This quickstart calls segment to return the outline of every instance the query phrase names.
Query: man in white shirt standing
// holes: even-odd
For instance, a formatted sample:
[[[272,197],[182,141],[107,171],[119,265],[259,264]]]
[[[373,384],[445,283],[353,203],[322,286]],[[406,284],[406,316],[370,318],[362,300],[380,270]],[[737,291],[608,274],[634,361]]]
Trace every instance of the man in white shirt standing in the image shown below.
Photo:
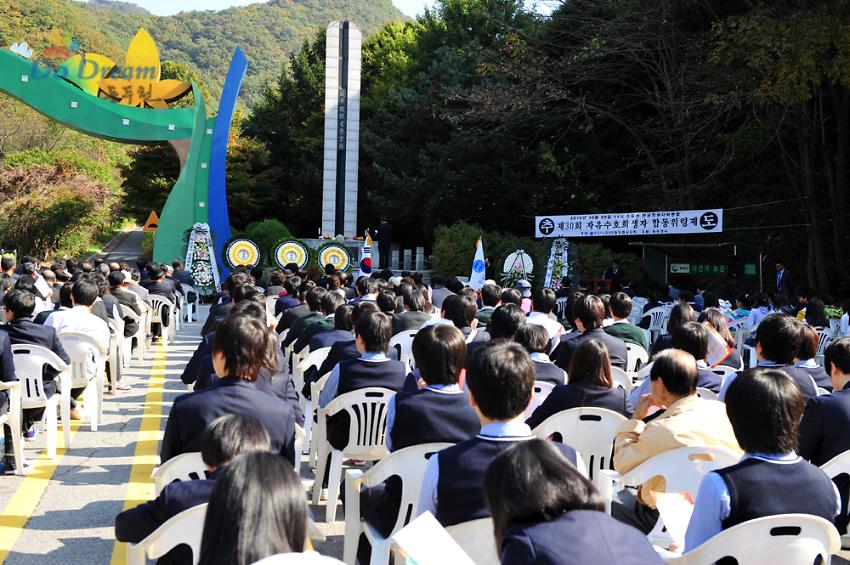
[[[46,318],[45,325],[54,327],[61,340],[61,334],[65,332],[72,332],[86,334],[97,342],[101,354],[105,355],[108,350],[110,337],[109,327],[102,319],[91,313],[92,307],[98,297],[98,287],[96,283],[88,278],[82,278],[73,284],[72,292],[73,308],[55,311]],[[76,408],[76,401],[85,389],[84,387],[71,389],[72,408]],[[101,378],[94,374],[96,370],[96,364],[93,356],[86,365],[90,378]]]

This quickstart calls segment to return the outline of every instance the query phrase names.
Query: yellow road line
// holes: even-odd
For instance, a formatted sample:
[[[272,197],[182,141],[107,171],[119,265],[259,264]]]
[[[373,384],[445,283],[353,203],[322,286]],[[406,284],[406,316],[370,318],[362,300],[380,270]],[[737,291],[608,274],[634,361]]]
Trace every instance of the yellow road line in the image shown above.
[[[167,349],[160,343],[157,347],[145,398],[144,408],[122,511],[154,499],[154,485],[150,476],[158,461],[158,445],[160,441],[162,409],[167,353]],[[126,561],[126,543],[115,541],[110,565],[124,565]]]
[[[46,489],[66,450],[64,443],[64,436],[60,425],[57,435],[57,453],[55,459],[49,459],[46,448],[34,462],[0,515],[0,564],[4,561],[12,550],[42,498]],[[80,425],[80,421],[72,421],[70,435],[72,441]]]

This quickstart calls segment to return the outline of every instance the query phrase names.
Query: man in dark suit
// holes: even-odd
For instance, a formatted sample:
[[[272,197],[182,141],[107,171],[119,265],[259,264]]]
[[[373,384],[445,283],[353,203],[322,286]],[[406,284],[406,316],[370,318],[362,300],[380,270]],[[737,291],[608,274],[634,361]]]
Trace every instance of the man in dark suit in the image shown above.
[[[307,291],[315,287],[310,285],[301,283],[298,296],[299,303],[297,305],[290,307],[285,310],[281,319],[276,328],[276,332],[279,334],[285,330],[290,329],[295,322],[299,319],[310,314],[311,310],[306,300]]]
[[[790,302],[793,296],[793,284],[791,274],[786,267],[783,260],[777,260],[775,263],[775,267],[777,272],[776,287],[777,293],[785,297]]]
[[[307,291],[306,296],[306,301],[309,311],[306,315],[300,317],[293,322],[286,337],[282,343],[280,348],[285,348],[295,343],[307,327],[308,325],[325,319],[325,314],[323,314],[321,307],[322,300],[328,291],[326,289],[316,286]]]
[[[228,288],[227,294],[222,295],[220,302],[211,307],[208,317],[203,326],[201,334],[203,336],[213,333],[221,320],[232,312],[235,304],[245,299],[249,296],[262,295],[262,291],[250,283],[250,278],[243,273],[234,273],[232,277],[231,283]]]
[[[404,307],[404,312],[396,315],[392,318],[393,331],[393,335],[406,331],[410,331],[419,330],[425,323],[431,319],[430,315],[424,311],[429,305],[427,297],[423,291],[417,287],[406,285],[402,292],[402,299]]]
[[[335,328],[317,333],[310,341],[309,348],[310,352],[326,347],[331,347],[336,343],[340,341],[350,341],[354,339],[353,328],[352,313],[355,307],[346,303],[337,308],[334,314],[334,327]]]
[[[576,300],[572,313],[575,317],[576,326],[581,335],[573,338],[568,334],[562,336],[560,343],[551,356],[557,366],[568,372],[572,355],[579,344],[590,339],[596,339],[604,343],[607,347],[612,366],[618,367],[625,370],[627,365],[627,349],[623,341],[606,333],[602,328],[605,315],[605,308],[601,299],[593,295],[587,295]]]
[[[612,281],[610,291],[612,292],[620,290],[623,281],[625,277],[625,272],[621,267],[618,259],[613,259],[610,267],[603,272],[603,279]]]
[[[214,420],[203,434],[200,444],[201,456],[208,470],[206,476],[195,480],[176,481],[166,486],[156,499],[120,513],[115,519],[115,534],[118,541],[137,543],[144,539],[171,518],[183,511],[207,502],[217,479],[226,466],[236,457],[243,454],[268,452],[272,449],[268,433],[259,421],[249,415],[225,415]],[[180,545],[156,561],[160,564],[179,564],[193,561],[188,546]]]
[[[165,272],[161,269],[160,265],[153,264],[148,267],[149,279],[142,281],[141,285],[147,290],[150,295],[156,295],[161,296],[169,300],[172,304],[176,304],[176,298],[173,284],[165,279]],[[161,336],[162,328],[160,323],[153,323],[151,331],[155,339]],[[168,326],[170,313],[168,308],[162,307],[161,317],[164,325]]]
[[[173,260],[172,265],[173,269],[172,278],[182,284],[185,284],[190,286],[194,286],[194,282],[191,273],[185,270],[183,264],[178,260]]]
[[[441,309],[443,301],[449,296],[455,294],[446,287],[447,281],[443,276],[435,276],[432,280],[431,303],[436,309]]]
[[[163,463],[179,454],[199,450],[202,433],[215,418],[228,414],[242,414],[254,416],[264,425],[269,433],[273,452],[279,453],[294,464],[295,457],[294,450],[295,412],[289,404],[273,395],[265,393],[256,383],[264,369],[273,373],[277,371],[277,356],[265,323],[245,314],[235,313],[225,318],[219,325],[213,345],[212,363],[215,373],[221,377],[213,387],[179,396],[173,403],[166,425],[161,447],[160,457]]]
[[[142,311],[139,305],[140,299],[136,294],[128,290],[129,282],[123,272],[119,271],[114,271],[109,274],[108,280],[111,288],[110,293],[117,301],[119,305],[130,309],[138,316],[142,316]],[[125,324],[125,337],[129,337],[135,335],[139,329],[139,321],[129,316],[122,316]]]
[[[35,296],[28,291],[16,290],[5,295],[3,302],[5,307],[7,324],[0,326],[0,331],[6,334],[9,338],[11,345],[27,344],[41,346],[53,352],[66,363],[70,363],[70,359],[63,347],[53,327],[34,323],[32,317],[35,306]],[[54,379],[58,374],[50,367],[45,365],[42,377],[42,384],[45,395],[49,398],[53,396],[57,390]],[[24,430],[29,430],[35,422],[40,421],[44,412],[44,408],[23,409]]]
[[[378,227],[376,237],[378,241],[379,259],[379,269],[387,269],[390,265],[391,248],[393,237],[393,227],[389,222],[387,217],[383,216],[381,219],[381,223]]]
[[[300,354],[310,343],[313,337],[321,332],[333,330],[335,322],[334,323],[335,312],[337,308],[346,303],[342,293],[336,292],[328,292],[321,298],[321,310],[324,317],[306,325],[301,334],[295,341],[293,345],[293,351]]]
[[[841,338],[831,343],[825,351],[824,364],[829,373],[835,393],[815,397],[807,403],[799,428],[798,441],[798,454],[817,466],[821,466],[836,456],[850,449],[850,436],[847,432],[850,427],[850,338]],[[841,496],[842,510],[834,522],[840,533],[845,534],[848,526],[848,497],[850,497],[850,478],[847,474],[833,478]]]
[[[371,301],[373,302],[377,300],[377,296],[380,291],[380,285],[377,279],[372,277],[367,277],[361,276],[355,284],[355,287],[357,296],[350,301],[350,303],[355,304],[364,301]]]
[[[141,281],[141,275],[138,269],[133,269],[131,272],[131,281],[127,289],[136,294],[145,302],[149,304],[150,302],[149,297],[149,293],[146,288],[142,287],[140,283]]]

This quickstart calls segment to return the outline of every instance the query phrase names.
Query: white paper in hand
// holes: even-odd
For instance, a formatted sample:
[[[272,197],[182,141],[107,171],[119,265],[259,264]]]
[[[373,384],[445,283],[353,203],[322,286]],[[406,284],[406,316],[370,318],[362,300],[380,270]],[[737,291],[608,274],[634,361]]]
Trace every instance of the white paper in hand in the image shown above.
[[[408,564],[425,565],[474,565],[474,561],[466,554],[430,512],[426,512],[418,517],[397,533],[392,538],[396,546],[405,556]]]

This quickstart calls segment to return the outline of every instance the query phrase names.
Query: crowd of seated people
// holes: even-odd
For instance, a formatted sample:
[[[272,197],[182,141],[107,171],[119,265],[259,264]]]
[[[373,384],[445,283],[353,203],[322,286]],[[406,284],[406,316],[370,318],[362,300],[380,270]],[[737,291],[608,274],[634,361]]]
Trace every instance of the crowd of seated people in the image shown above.
[[[811,297],[793,307],[780,297],[740,296],[726,308],[710,289],[681,293],[668,306],[667,327],[654,338],[633,314],[634,291],[597,295],[584,291],[559,294],[521,284],[505,290],[491,280],[476,292],[450,279],[425,280],[420,274],[383,272],[353,280],[349,273],[304,271],[294,266],[270,272],[234,270],[212,301],[199,344],[181,378],[195,390],[176,398],[169,412],[159,453],[163,464],[183,453],[201,452],[207,476],[170,485],[155,499],[116,517],[116,538],[136,544],[181,511],[209,501],[199,558],[201,563],[293,562],[288,553],[321,562],[307,539],[308,508],[301,480],[294,472],[296,428],[304,425],[303,399],[310,397],[310,386],[326,376],[313,405],[320,408],[353,391],[376,386],[394,392],[386,407],[386,448],[391,453],[427,443],[451,443],[423,464],[416,513],[431,512],[445,528],[487,516],[494,520],[493,542],[503,563],[661,563],[646,536],[659,520],[657,496],[666,487],[657,477],[616,494],[609,516],[588,475],[586,462],[565,436],[556,441],[534,440],[533,430],[547,419],[575,408],[602,408],[625,418],[612,438],[611,469],[625,474],[656,456],[681,447],[716,446],[741,459],[738,464],[704,475],[682,550],[691,551],[724,530],[759,517],[799,512],[824,517],[846,532],[849,482],[845,475],[832,481],[817,467],[850,448],[841,428],[850,423],[850,339],[834,339],[824,351],[819,338],[826,321],[822,299]],[[109,343],[108,319],[123,315],[122,306],[135,313],[156,294],[179,301],[191,279],[181,265],[132,268],[126,265],[58,263],[44,270],[35,262],[20,270],[4,261],[0,278],[7,324],[0,326],[0,367],[3,381],[15,379],[11,345],[40,344],[66,359],[59,334],[77,330]],[[391,535],[400,504],[401,483],[393,478],[359,493],[360,517],[384,536]],[[631,394],[614,380],[614,372],[634,370],[627,347],[643,348],[652,362],[643,381],[635,381]],[[344,410],[328,419],[326,440],[336,449],[345,449],[353,423]],[[293,362],[309,352],[330,349],[325,359],[305,372],[303,390],[294,390]],[[746,369],[740,340],[728,328],[737,319],[751,335],[756,364]],[[410,332],[412,361],[401,360],[392,338]],[[34,409],[23,414],[24,428],[32,436],[43,415]],[[555,386],[531,413],[536,382]],[[185,564],[192,557],[179,547],[162,561]],[[371,549],[365,537],[358,541],[357,560],[368,563]],[[44,373],[45,392],[56,394],[55,375]],[[657,296],[636,310],[665,306]],[[718,401],[699,397],[702,389],[718,395]],[[0,410],[9,401],[0,390]]]

